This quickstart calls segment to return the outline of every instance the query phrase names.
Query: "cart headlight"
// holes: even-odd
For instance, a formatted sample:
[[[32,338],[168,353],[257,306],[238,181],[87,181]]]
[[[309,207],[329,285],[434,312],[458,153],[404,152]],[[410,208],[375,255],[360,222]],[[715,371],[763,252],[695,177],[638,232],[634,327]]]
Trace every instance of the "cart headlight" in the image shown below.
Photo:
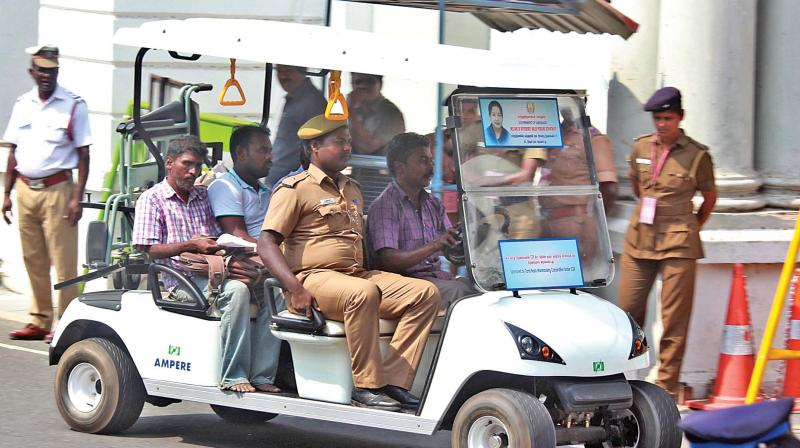
[[[548,345],[535,336],[509,323],[505,322],[504,323],[512,336],[522,359],[554,363],[566,365],[562,358]]]
[[[630,313],[626,313],[629,319],[632,331],[632,342],[629,359],[632,359],[641,355],[647,352],[648,348],[646,337],[645,333],[632,317]]]

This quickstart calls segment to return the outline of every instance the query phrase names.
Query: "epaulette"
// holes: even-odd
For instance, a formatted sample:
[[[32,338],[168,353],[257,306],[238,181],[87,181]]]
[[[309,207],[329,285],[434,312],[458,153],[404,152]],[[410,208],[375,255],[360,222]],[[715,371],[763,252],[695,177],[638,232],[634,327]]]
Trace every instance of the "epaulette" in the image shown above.
[[[690,143],[691,143],[696,146],[702,151],[709,151],[709,147],[708,146],[696,141],[690,137],[686,136]]]
[[[301,181],[309,177],[308,171],[304,171],[300,173],[292,176],[288,176],[282,179],[278,187],[282,187],[293,188]]]
[[[639,136],[634,138],[634,141],[638,141],[643,139],[646,138],[650,137],[654,134],[650,133],[648,134],[643,134]]]
[[[348,176],[349,181],[353,183],[360,189],[361,189],[361,185],[357,180],[353,178]]]

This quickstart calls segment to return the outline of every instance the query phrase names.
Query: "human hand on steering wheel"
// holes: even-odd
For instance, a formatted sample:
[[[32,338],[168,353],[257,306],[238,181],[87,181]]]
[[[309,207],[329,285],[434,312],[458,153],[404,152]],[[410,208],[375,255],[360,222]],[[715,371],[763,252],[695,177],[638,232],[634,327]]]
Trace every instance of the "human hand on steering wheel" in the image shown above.
[[[448,229],[440,238],[435,241],[436,245],[437,251],[442,251],[448,248],[454,247],[456,245],[460,244],[460,229],[456,226],[455,226]]]

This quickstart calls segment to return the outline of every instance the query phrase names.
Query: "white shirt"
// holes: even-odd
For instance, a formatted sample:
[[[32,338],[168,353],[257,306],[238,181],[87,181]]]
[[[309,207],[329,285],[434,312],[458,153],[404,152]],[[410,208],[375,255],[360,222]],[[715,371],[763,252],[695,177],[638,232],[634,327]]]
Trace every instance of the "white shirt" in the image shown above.
[[[39,98],[37,87],[19,97],[14,105],[9,123],[2,139],[16,145],[15,156],[17,163],[16,170],[21,174],[30,178],[42,178],[64,170],[69,170],[77,167],[79,159],[78,148],[92,144],[88,118],[88,111],[84,100],[68,90],[58,85],[48,100],[43,103]],[[70,125],[71,119],[72,139],[68,136],[67,129]]]
[[[214,215],[217,219],[228,216],[238,216],[243,217],[249,235],[255,239],[259,237],[268,206],[271,192],[268,187],[260,183],[258,191],[241,179],[234,169],[213,181],[208,188],[208,196]]]

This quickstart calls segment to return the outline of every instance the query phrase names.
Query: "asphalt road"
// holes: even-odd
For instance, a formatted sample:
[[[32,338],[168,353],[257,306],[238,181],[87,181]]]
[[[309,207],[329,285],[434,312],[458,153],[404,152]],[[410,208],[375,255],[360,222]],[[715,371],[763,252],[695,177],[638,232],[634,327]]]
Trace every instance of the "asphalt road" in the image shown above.
[[[9,341],[6,336],[9,331],[18,327],[19,323],[0,320],[0,419],[0,447],[21,447],[52,448],[77,447],[85,448],[130,447],[210,447],[243,448],[266,447],[309,448],[315,447],[338,448],[449,447],[450,432],[442,432],[432,436],[424,436],[309,420],[295,417],[278,417],[260,426],[237,426],[224,422],[213,413],[208,405],[193,403],[179,403],[160,409],[146,403],[140,419],[128,430],[116,436],[99,436],[72,431],[61,418],[53,400],[53,383],[56,367],[47,366],[47,345],[38,341]]]

